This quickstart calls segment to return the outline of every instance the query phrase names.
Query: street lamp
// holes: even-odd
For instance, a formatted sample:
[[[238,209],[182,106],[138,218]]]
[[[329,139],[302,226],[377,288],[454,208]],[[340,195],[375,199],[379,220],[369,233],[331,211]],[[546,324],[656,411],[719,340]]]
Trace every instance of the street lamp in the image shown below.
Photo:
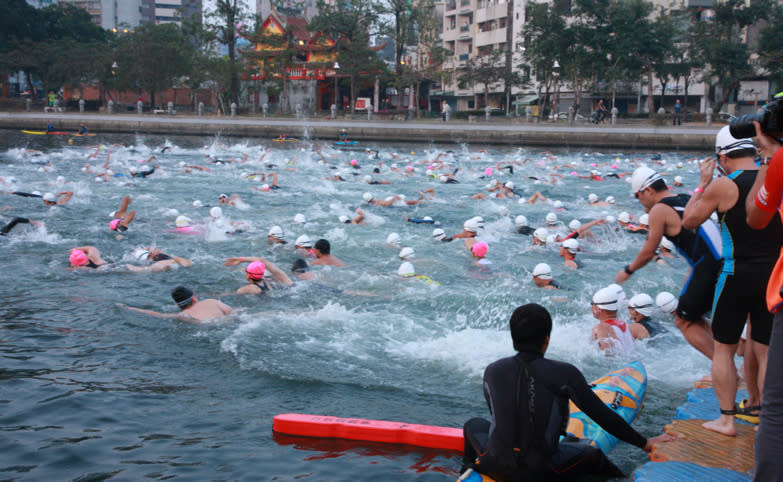
[[[338,104],[338,78],[337,73],[340,68],[340,64],[336,61],[333,66],[334,72],[334,105],[337,106]]]
[[[559,116],[559,87],[560,65],[558,61],[559,60],[555,60],[552,69],[552,73],[553,79],[555,86],[555,100],[553,108],[553,117],[556,121]]]

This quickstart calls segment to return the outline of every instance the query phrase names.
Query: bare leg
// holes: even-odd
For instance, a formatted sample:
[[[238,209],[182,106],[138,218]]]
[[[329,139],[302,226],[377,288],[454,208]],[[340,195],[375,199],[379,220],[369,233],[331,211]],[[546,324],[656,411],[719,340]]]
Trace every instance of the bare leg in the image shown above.
[[[127,213],[127,209],[131,202],[131,198],[129,196],[125,196],[123,199],[120,209],[115,213],[115,218],[122,219],[126,217]]]
[[[129,226],[130,222],[134,219],[136,212],[135,210],[132,210],[126,217],[122,218],[120,225],[124,226],[126,228]]]
[[[710,328],[708,323],[703,319],[695,322],[691,322],[684,320],[678,316],[675,316],[675,323],[677,327],[683,334],[686,340],[695,348],[711,360],[713,359],[714,346],[714,342]]]
[[[770,346],[751,341],[751,347],[757,362],[758,367],[757,372],[757,384],[756,389],[758,392],[759,387],[763,387],[765,382],[767,367],[767,362],[769,347]],[[760,396],[757,405],[763,404],[763,396]],[[749,390],[750,388],[750,384],[748,384]]]
[[[716,341],[712,366],[713,385],[721,410],[734,410],[737,385],[736,369],[733,358],[738,344],[727,345]],[[721,414],[719,418],[702,424],[703,428],[729,436],[736,436],[736,428],[733,414]]]

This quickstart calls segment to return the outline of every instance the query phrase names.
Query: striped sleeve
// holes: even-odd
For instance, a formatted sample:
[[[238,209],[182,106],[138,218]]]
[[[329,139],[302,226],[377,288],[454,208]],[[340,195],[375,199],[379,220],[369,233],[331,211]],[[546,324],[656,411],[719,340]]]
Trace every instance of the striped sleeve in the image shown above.
[[[769,165],[764,184],[758,191],[755,201],[755,205],[761,210],[767,212],[774,212],[779,208],[783,195],[783,148],[776,151]]]

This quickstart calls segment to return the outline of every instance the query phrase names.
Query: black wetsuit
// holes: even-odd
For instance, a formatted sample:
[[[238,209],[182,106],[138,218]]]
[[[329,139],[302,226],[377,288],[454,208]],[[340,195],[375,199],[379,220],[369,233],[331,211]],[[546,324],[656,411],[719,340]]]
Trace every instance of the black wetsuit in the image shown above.
[[[479,459],[478,470],[500,480],[550,480],[563,477],[574,477],[580,474],[599,474],[618,477],[620,472],[599,449],[570,437],[558,442],[560,435],[564,435],[569,417],[569,399],[608,432],[622,440],[641,448],[646,445],[646,439],[601,401],[593,392],[580,371],[572,364],[546,359],[537,351],[522,351],[515,356],[501,359],[488,366],[484,374],[484,394],[492,415],[492,422],[479,418],[470,419],[464,426],[466,460]]]
[[[168,260],[174,259],[172,257],[164,253],[159,253],[150,258],[153,262]]]
[[[30,219],[19,217],[14,217],[13,219],[0,229],[0,235],[7,235],[17,224],[26,223],[30,223]]]
[[[644,327],[649,333],[650,337],[654,337],[654,336],[662,331],[661,327],[658,323],[648,316],[644,316],[641,320],[636,322]]]
[[[85,265],[84,265],[86,268],[97,269],[100,267],[106,265],[104,264],[95,264],[93,261],[89,260],[88,259],[88,263]]]
[[[525,235],[531,235],[535,231],[532,227],[528,226],[521,226],[517,228],[517,233]]]

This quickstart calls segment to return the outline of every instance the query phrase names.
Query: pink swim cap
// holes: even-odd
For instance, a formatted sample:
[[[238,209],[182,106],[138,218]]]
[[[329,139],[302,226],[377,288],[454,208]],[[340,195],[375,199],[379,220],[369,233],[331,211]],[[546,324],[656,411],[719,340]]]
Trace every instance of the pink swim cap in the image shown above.
[[[110,223],[109,225],[111,230],[115,230],[116,231],[121,221],[119,220],[121,219],[113,219]]]
[[[356,159],[352,159],[350,162],[351,165],[354,166],[357,164],[357,160]]]
[[[573,171],[569,174],[573,176],[579,175],[578,174],[578,172],[577,171]]]
[[[478,242],[472,245],[471,251],[474,255],[480,258],[485,257],[488,251],[488,245],[484,242]]]
[[[591,167],[595,167],[598,165],[595,163],[591,163],[590,165]]]
[[[87,255],[84,251],[76,249],[72,251],[69,258],[71,265],[77,267],[86,265],[89,261]]]
[[[487,167],[484,172],[484,175],[489,176],[493,175],[492,174],[492,169],[491,167]]]
[[[617,169],[618,168],[617,164],[613,164],[611,167],[614,169]]]
[[[250,278],[255,280],[259,280],[263,279],[265,271],[265,266],[263,262],[257,261],[252,261],[246,268],[246,272]]]

